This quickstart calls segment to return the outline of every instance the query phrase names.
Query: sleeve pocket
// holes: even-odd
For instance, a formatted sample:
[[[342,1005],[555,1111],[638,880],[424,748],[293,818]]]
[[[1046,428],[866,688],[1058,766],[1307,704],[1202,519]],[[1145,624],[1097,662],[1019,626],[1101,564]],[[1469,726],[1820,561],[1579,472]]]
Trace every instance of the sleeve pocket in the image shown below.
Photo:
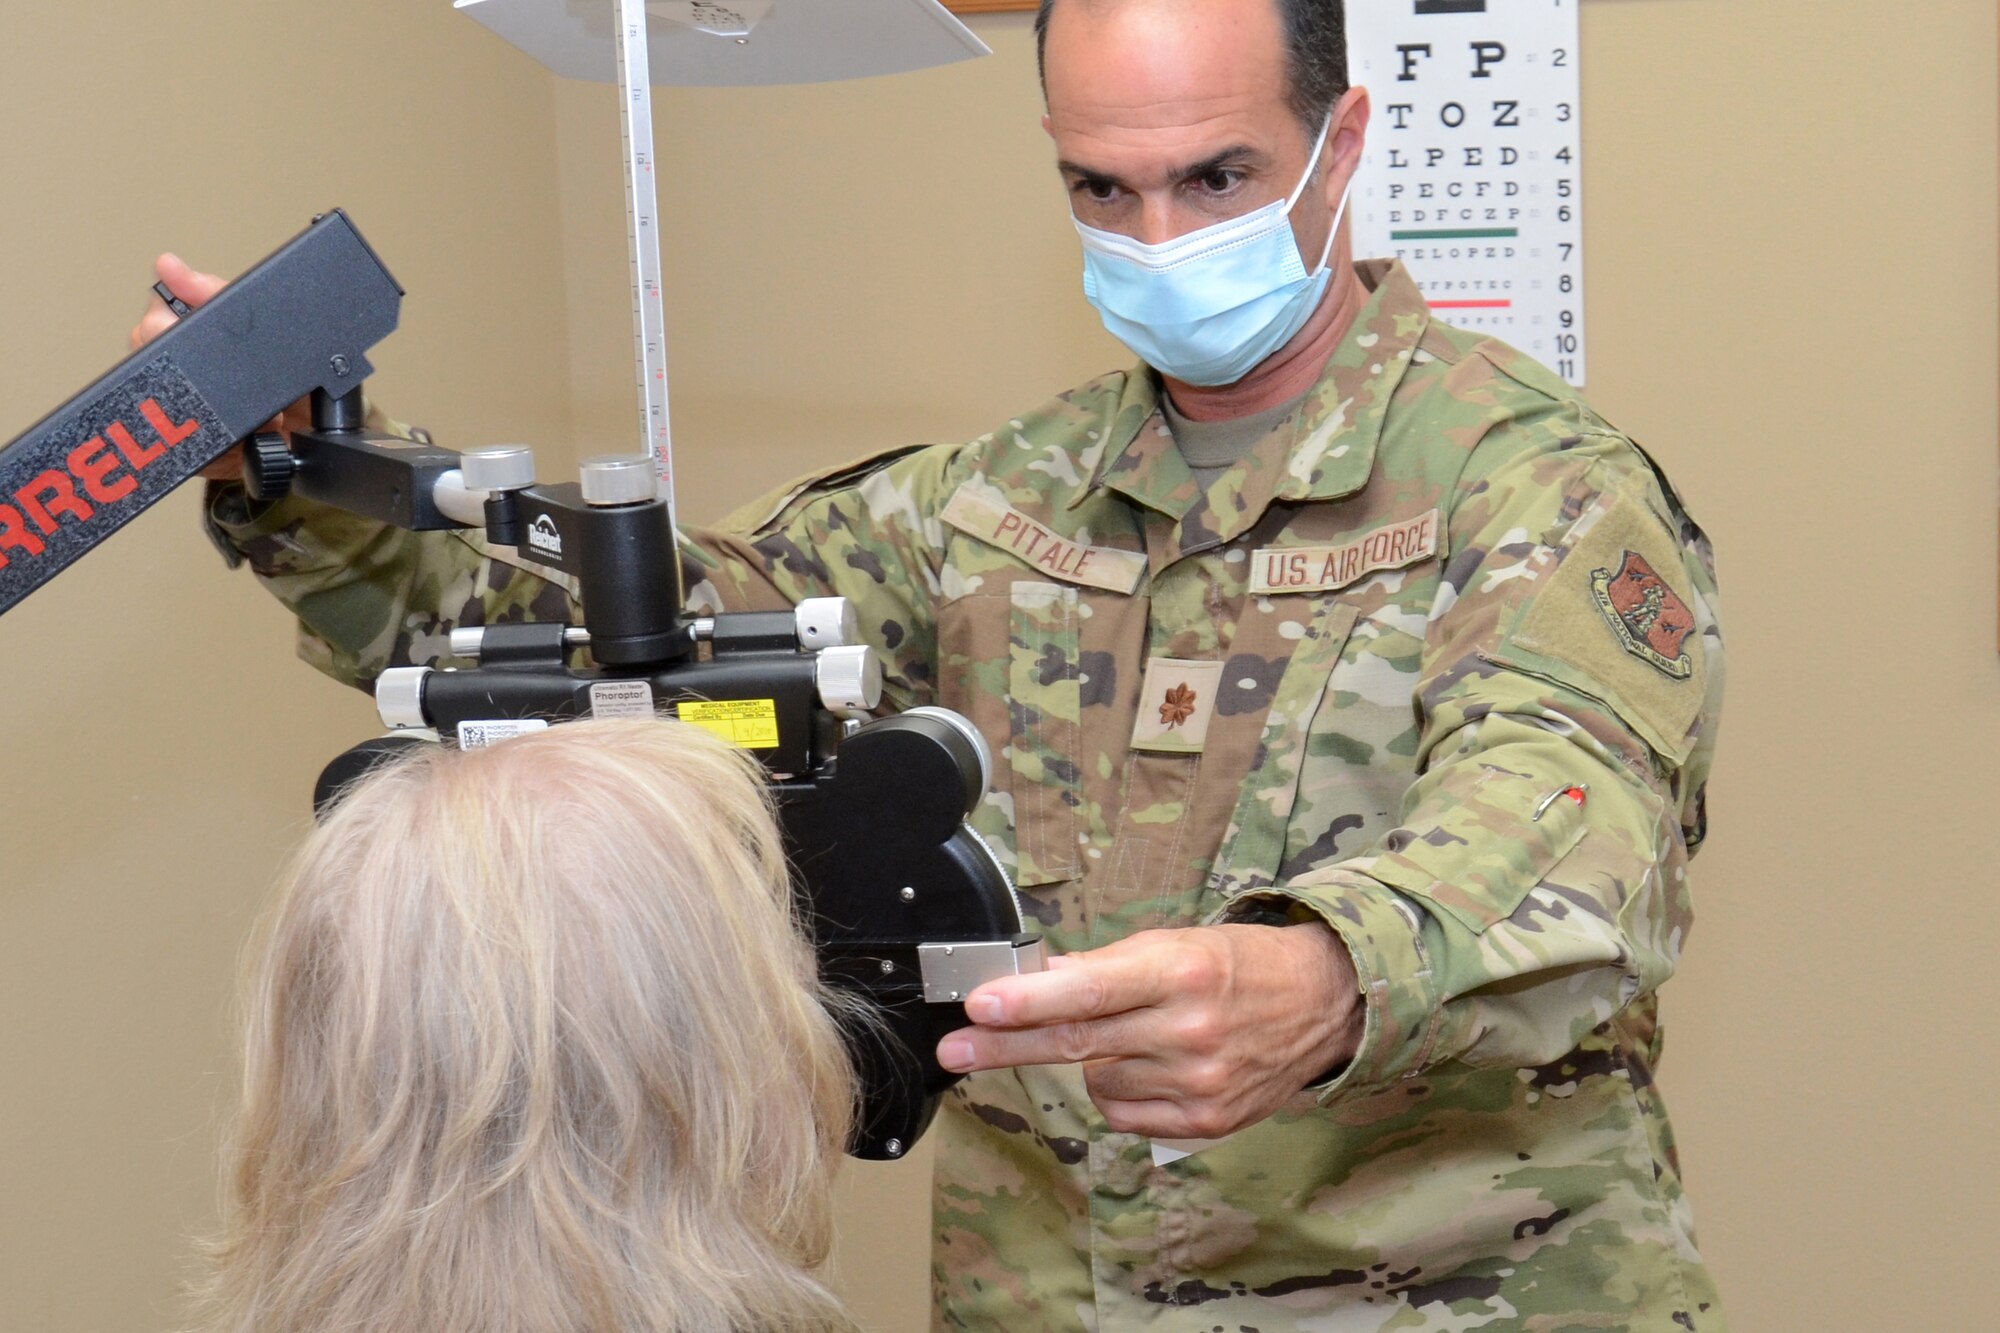
[[[1582,811],[1572,801],[1559,796],[1545,805],[1547,786],[1520,774],[1487,768],[1470,783],[1451,814],[1425,828],[1403,827],[1389,834],[1370,874],[1383,882],[1442,911],[1477,935],[1511,916],[1532,888],[1538,885],[1584,840],[1587,830]]]

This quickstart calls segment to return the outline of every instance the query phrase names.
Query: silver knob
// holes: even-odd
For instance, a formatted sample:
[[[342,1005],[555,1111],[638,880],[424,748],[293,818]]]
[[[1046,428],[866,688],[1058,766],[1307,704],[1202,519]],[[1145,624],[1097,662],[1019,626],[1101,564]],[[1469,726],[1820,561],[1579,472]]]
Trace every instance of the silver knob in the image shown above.
[[[449,653],[454,657],[476,659],[482,655],[486,626],[453,628],[448,635]],[[563,646],[567,649],[588,647],[592,641],[588,629],[578,626],[565,626],[562,635]]]
[[[535,463],[532,450],[524,446],[497,446],[461,454],[460,468],[468,489],[494,491],[517,490],[533,485],[535,481]]]
[[[950,725],[970,743],[976,753],[980,769],[980,789],[982,793],[992,790],[992,753],[984,736],[970,720],[950,709],[928,705],[907,709],[904,715],[918,715],[930,717]]]
[[[384,725],[391,728],[420,728],[428,725],[422,703],[425,681],[432,669],[428,667],[397,667],[384,670],[378,678],[375,691],[378,714]]]
[[[882,694],[883,679],[880,661],[871,649],[864,646],[843,646],[824,650],[815,657],[815,678],[822,705],[830,710],[858,709],[871,710],[878,706]]]
[[[823,597],[803,600],[796,606],[796,625],[800,648],[812,651],[855,644],[859,638],[858,618],[850,602],[845,597]]]
[[[652,458],[644,455],[606,455],[589,459],[582,463],[580,477],[582,497],[586,503],[597,508],[651,502],[658,495],[658,482]]]

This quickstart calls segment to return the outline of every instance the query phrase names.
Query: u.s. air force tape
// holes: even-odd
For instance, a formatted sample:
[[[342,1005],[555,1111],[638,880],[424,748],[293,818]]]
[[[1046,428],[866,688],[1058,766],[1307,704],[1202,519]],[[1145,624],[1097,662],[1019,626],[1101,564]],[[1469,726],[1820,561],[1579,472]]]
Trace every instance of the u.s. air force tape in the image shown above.
[[[1261,548],[1253,554],[1250,592],[1260,595],[1323,592],[1346,587],[1373,573],[1404,567],[1432,557],[1437,554],[1441,521],[1440,511],[1433,509],[1415,518],[1383,526],[1341,545]]]

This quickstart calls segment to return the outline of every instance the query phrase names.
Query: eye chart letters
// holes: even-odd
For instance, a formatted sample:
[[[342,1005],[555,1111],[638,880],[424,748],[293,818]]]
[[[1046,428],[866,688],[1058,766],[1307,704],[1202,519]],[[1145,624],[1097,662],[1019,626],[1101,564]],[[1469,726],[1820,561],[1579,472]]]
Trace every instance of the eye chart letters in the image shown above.
[[[1458,327],[1491,334],[1541,360],[1575,386],[1585,381],[1578,66],[1578,0],[1364,0],[1347,5],[1351,80],[1369,90],[1373,105],[1367,150],[1352,199],[1356,256],[1393,256],[1403,261],[1440,318]]]

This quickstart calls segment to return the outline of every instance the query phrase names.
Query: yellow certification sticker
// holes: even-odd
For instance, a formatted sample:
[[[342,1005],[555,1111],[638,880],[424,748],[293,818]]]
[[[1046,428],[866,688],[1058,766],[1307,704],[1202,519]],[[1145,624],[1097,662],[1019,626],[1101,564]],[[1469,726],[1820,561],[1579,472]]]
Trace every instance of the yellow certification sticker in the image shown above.
[[[779,734],[774,699],[755,700],[689,701],[679,704],[677,712],[680,720],[703,728],[744,749],[773,749],[779,746]]]

